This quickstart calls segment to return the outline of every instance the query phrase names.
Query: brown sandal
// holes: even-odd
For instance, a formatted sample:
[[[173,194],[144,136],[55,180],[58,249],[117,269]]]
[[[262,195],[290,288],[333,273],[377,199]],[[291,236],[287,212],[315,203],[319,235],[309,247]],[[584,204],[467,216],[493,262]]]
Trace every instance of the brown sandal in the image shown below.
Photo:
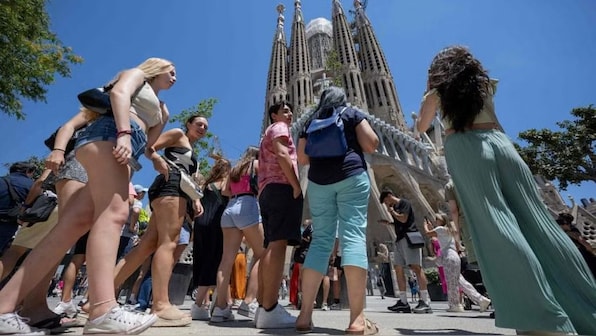
[[[375,323],[366,318],[365,317],[364,329],[362,330],[352,330],[346,329],[345,332],[346,335],[375,335],[379,333],[379,329]]]

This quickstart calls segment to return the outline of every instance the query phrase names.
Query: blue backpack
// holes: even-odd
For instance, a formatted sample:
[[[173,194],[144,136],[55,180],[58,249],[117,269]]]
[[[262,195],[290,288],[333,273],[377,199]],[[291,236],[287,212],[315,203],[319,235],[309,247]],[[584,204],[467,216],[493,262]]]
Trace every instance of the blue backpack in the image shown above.
[[[343,121],[341,117],[342,113],[348,108],[344,106],[340,112],[336,108],[330,117],[322,119],[313,119],[308,127],[306,131],[306,140],[305,153],[312,158],[323,158],[344,156],[348,149],[347,142],[345,137]]]

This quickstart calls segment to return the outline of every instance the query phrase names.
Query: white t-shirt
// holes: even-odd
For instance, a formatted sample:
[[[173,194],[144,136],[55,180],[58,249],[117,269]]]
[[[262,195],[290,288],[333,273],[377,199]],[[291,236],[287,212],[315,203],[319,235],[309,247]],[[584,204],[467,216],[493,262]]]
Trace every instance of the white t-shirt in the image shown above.
[[[437,235],[442,252],[446,252],[449,249],[456,251],[455,241],[453,237],[449,232],[447,228],[443,226],[439,226],[433,229],[433,230]]]
[[[131,231],[129,227],[130,222],[130,218],[132,214],[132,209],[136,208],[141,209],[142,209],[142,203],[140,200],[136,199],[135,200],[133,204],[130,208],[129,218],[128,219],[126,223],[122,228],[121,235],[123,237],[132,237],[136,235],[136,232]],[[135,223],[136,227],[137,223]]]

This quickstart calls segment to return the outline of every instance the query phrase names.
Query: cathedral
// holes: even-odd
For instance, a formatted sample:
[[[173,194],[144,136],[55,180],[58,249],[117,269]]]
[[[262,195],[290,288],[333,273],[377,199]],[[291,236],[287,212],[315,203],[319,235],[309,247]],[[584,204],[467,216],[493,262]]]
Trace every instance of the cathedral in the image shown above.
[[[353,0],[353,8],[345,10],[340,0],[331,0],[331,21],[321,16],[305,24],[301,0],[295,0],[291,24],[289,44],[286,35],[285,5],[277,5],[277,22],[273,38],[269,69],[267,77],[262,132],[270,124],[266,112],[269,106],[283,100],[292,103],[295,121],[291,128],[295,138],[316,105],[321,92],[332,83],[345,89],[349,104],[369,115],[369,122],[379,137],[380,143],[377,152],[367,156],[372,187],[369,208],[367,239],[371,249],[373,242],[392,242],[395,236],[392,228],[377,223],[380,219],[391,220],[390,216],[377,200],[382,189],[389,188],[401,197],[408,199],[412,202],[416,218],[420,219],[439,211],[448,212],[444,199],[444,186],[449,179],[442,150],[444,131],[441,121],[436,117],[428,134],[421,134],[421,141],[414,139],[413,131],[408,128],[399,100],[395,84],[385,56],[366,12],[366,0]],[[592,246],[596,246],[596,203],[592,200],[581,205],[568,206],[554,187],[542,178],[536,177],[537,187],[552,215],[556,217],[559,212],[571,212],[576,218],[575,225]],[[301,167],[301,186],[306,190],[306,167]],[[308,216],[308,207],[306,203],[304,216]],[[419,227],[422,221],[417,220]]]

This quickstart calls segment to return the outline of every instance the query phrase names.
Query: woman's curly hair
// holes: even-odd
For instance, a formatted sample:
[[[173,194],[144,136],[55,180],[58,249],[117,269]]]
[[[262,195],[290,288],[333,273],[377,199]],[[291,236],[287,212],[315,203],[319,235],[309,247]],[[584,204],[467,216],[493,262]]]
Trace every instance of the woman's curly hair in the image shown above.
[[[430,89],[436,89],[441,99],[441,108],[444,117],[450,120],[453,129],[457,132],[462,132],[471,125],[484,106],[484,101],[489,93],[490,80],[486,71],[481,64],[470,52],[465,46],[450,46],[440,51],[434,58],[429,69],[428,79]]]

